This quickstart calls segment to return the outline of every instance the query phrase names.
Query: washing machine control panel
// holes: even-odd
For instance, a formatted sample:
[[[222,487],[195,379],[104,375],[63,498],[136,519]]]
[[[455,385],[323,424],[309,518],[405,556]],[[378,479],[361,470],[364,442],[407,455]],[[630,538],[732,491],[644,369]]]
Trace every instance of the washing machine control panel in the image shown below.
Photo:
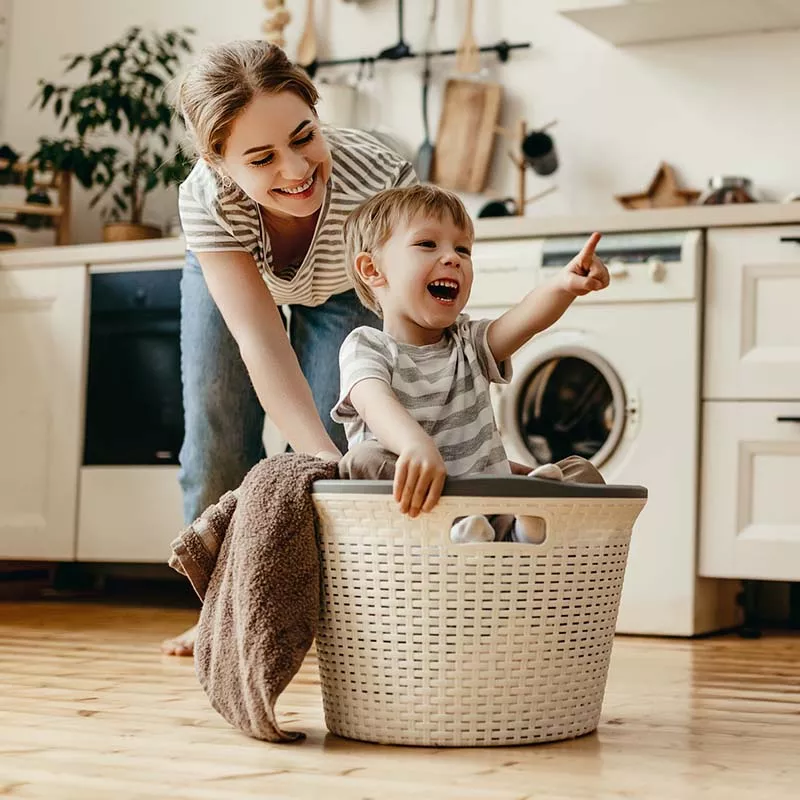
[[[666,262],[658,257],[655,256],[648,258],[649,272],[650,277],[653,282],[660,283],[666,279],[668,272]]]
[[[699,295],[699,283],[702,272],[702,235],[699,230],[686,231],[666,231],[604,235],[597,248],[597,254],[607,265],[611,278],[609,289],[580,298],[580,303],[596,303],[696,299]],[[546,279],[561,270],[578,253],[585,243],[586,236],[569,236],[544,239],[542,247],[541,279]]]

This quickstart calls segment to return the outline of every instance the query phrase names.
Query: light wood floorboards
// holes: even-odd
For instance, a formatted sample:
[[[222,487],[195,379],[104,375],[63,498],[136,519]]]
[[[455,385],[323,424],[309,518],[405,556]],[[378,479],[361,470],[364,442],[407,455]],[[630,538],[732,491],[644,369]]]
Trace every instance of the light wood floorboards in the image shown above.
[[[229,727],[209,706],[194,676],[192,660],[160,656],[159,642],[194,622],[191,612],[84,604],[0,604],[0,797],[90,800],[112,798],[182,798],[220,800],[243,798],[321,798],[325,800],[456,800],[480,798],[485,800],[639,798],[663,800],[800,798],[800,637],[768,635],[754,642],[732,636],[692,642],[618,638],[615,645],[602,721],[598,733],[572,742],[532,747],[458,750],[384,747],[343,740],[329,735],[324,726],[316,666],[311,656],[279,704],[281,722],[309,733],[300,745],[269,745],[248,738]]]

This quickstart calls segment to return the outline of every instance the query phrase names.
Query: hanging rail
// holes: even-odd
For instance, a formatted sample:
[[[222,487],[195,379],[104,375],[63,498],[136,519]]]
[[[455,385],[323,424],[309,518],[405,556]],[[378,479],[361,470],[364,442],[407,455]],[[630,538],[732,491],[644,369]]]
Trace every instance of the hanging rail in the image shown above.
[[[312,78],[319,69],[344,65],[372,65],[379,61],[395,61],[409,59],[414,59],[426,57],[454,56],[457,52],[456,48],[443,50],[415,52],[410,50],[402,55],[386,55],[380,54],[373,56],[346,58],[315,62],[305,68]],[[530,42],[510,43],[504,39],[494,44],[480,47],[479,52],[484,53],[494,52],[502,63],[508,62],[511,50],[527,49],[532,46]]]

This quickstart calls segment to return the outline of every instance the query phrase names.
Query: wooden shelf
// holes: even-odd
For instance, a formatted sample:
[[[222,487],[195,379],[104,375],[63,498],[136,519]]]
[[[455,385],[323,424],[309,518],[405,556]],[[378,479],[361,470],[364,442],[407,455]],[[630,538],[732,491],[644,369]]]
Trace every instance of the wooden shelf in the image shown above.
[[[66,245],[70,243],[71,192],[71,174],[67,172],[49,172],[41,170],[34,164],[22,161],[11,162],[5,159],[0,159],[0,172],[4,172],[11,179],[5,184],[0,185],[0,190],[13,189],[18,191],[24,189],[24,178],[29,169],[33,171],[33,186],[36,190],[55,193],[56,197],[51,197],[57,201],[51,205],[24,202],[20,203],[0,202],[0,227],[18,226],[30,228],[13,216],[3,219],[5,215],[23,215],[51,218],[56,234],[56,245]]]
[[[7,213],[23,213],[32,215],[43,216],[60,217],[63,212],[62,206],[58,205],[30,204],[0,204],[0,214]]]
[[[0,218],[0,229],[4,228],[13,227],[30,228],[30,226],[23,222],[21,222],[15,219],[4,219]],[[49,225],[44,224],[37,229],[51,229],[55,226]],[[16,246],[15,244],[10,246]]]

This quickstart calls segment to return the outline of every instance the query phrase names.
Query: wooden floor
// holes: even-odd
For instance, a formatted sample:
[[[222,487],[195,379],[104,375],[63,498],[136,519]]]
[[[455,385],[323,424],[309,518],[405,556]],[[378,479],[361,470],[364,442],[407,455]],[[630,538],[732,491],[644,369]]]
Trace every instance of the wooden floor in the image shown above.
[[[602,722],[597,733],[572,742],[532,747],[460,750],[382,747],[343,740],[325,733],[316,666],[311,658],[281,700],[281,720],[310,734],[300,745],[270,745],[249,739],[229,727],[208,705],[194,675],[191,660],[160,656],[159,641],[194,621],[190,612],[78,604],[0,604],[0,797],[95,800],[130,798],[322,798],[326,800],[437,800],[484,800],[639,798],[724,800],[800,798],[800,638],[783,635],[747,642],[731,636],[693,642],[619,638],[615,645]]]

